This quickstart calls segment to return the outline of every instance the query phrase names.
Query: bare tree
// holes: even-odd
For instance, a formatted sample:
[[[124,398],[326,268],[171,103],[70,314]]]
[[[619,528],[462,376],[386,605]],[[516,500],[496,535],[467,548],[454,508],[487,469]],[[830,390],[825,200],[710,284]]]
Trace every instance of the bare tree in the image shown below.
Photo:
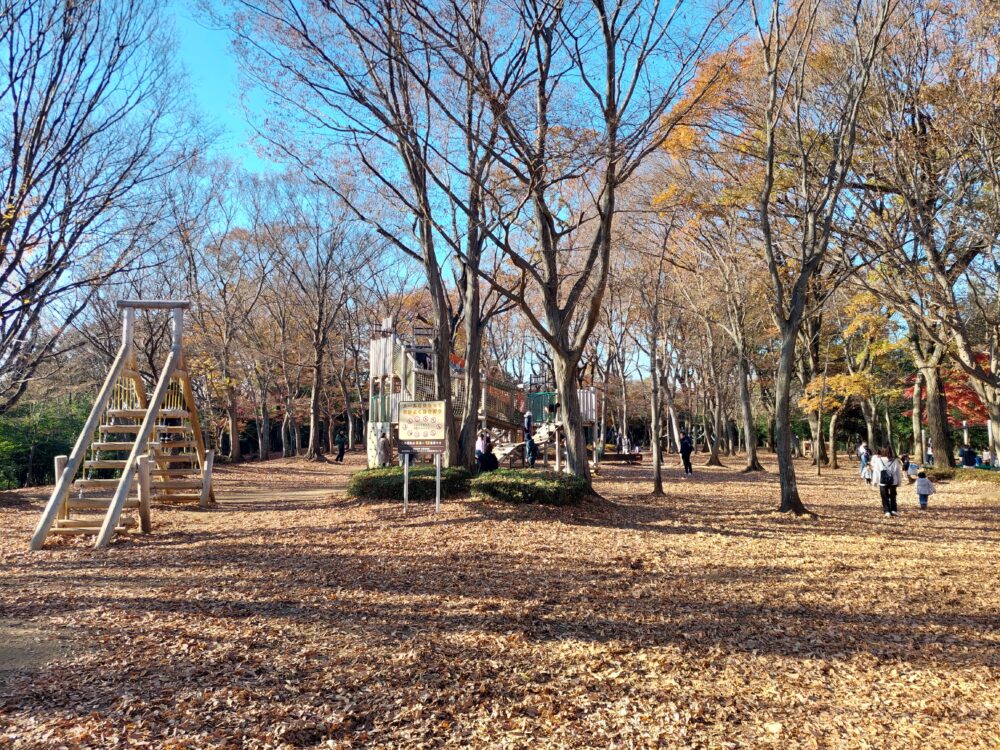
[[[789,4],[774,0],[765,19],[759,14],[757,2],[750,2],[766,74],[766,97],[762,107],[763,181],[758,205],[763,247],[771,284],[771,305],[782,342],[775,379],[775,428],[781,490],[780,511],[801,514],[807,512],[798,492],[793,461],[791,422],[791,385],[795,372],[796,346],[806,312],[821,302],[829,287],[818,288],[816,281],[826,258],[838,206],[853,158],[860,106],[873,68],[883,46],[883,34],[895,3],[891,0],[860,0],[832,9],[833,18],[820,19],[825,4],[817,0],[801,0]],[[827,60],[823,77],[816,76],[816,56],[819,48],[841,55],[833,65]],[[794,182],[786,185],[778,205],[780,187],[776,176],[781,169],[793,170]],[[780,219],[792,214],[794,221],[779,225]]]
[[[498,137],[478,145],[491,153],[505,178],[488,193],[505,222],[503,232],[490,232],[490,238],[516,272],[487,277],[492,286],[518,305],[552,353],[570,471],[589,478],[578,391],[577,370],[599,317],[610,266],[617,190],[661,143],[707,87],[681,98],[703,54],[718,43],[728,2],[695,18],[681,13],[683,2],[663,5],[645,0],[620,0],[613,2],[521,4],[477,16],[477,24],[465,23],[469,5],[462,0],[435,3],[411,0],[414,16],[444,62],[474,72],[477,92],[486,102]]]
[[[58,0],[6,0],[0,6],[0,112],[4,113],[0,127],[0,306],[0,413],[12,407],[42,365],[57,353],[58,340],[92,297],[95,289],[157,243],[150,231],[162,203],[151,196],[157,181],[176,166],[175,148],[188,134],[181,120],[174,118],[167,129],[167,117],[177,112],[180,89],[172,70],[160,10],[149,0],[95,0],[87,3]]]

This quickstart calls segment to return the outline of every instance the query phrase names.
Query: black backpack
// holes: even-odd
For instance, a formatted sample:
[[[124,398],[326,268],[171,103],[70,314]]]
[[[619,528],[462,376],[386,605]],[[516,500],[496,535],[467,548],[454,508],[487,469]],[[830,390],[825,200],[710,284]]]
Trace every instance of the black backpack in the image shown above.
[[[880,484],[887,486],[894,486],[894,477],[892,472],[889,467],[893,464],[890,463],[883,468],[880,473]]]

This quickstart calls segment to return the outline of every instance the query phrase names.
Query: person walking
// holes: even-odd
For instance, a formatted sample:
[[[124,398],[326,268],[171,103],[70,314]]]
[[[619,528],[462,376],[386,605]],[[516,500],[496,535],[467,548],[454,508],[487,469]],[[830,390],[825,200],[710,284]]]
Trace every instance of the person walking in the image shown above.
[[[691,455],[693,451],[693,442],[686,432],[681,432],[680,446],[679,446],[684,468],[684,473],[686,476],[694,474],[691,461]]]
[[[891,449],[884,447],[880,447],[871,462],[872,478],[879,488],[883,512],[886,518],[898,516],[897,501],[897,489],[902,480],[902,474],[900,462],[891,453]]]
[[[337,449],[337,453],[334,462],[343,463],[347,441],[344,432],[341,430],[336,433],[335,442]]]
[[[915,491],[918,496],[919,504],[921,510],[927,510],[928,506],[928,500],[930,495],[935,493],[936,489],[930,479],[928,479],[925,471],[920,471],[915,486]]]

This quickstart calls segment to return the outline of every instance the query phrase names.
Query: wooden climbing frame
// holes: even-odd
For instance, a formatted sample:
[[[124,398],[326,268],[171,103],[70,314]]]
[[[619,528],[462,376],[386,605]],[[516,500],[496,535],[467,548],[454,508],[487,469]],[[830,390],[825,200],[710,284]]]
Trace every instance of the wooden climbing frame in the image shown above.
[[[123,317],[122,344],[70,456],[56,457],[56,485],[32,537],[29,548],[39,550],[50,535],[95,535],[95,548],[106,548],[116,533],[128,532],[137,526],[145,533],[151,532],[151,503],[195,503],[206,508],[214,499],[211,487],[213,452],[206,450],[183,351],[183,318],[189,302],[165,300],[125,300],[117,303]],[[152,395],[148,397],[138,368],[134,343],[135,311],[169,310],[172,317],[172,346]],[[127,511],[136,511],[137,519]]]

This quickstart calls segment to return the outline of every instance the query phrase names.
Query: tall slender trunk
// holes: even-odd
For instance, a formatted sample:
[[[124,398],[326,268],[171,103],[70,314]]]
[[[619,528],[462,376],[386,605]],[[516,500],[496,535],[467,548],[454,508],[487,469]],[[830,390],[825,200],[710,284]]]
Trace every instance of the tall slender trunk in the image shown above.
[[[282,454],[285,458],[297,455],[298,449],[298,442],[296,437],[297,431],[297,427],[294,416],[294,403],[291,394],[287,394],[285,400],[285,411],[282,423]]]
[[[321,426],[321,399],[323,379],[323,345],[317,344],[314,348],[314,359],[312,369],[312,391],[310,397],[310,426],[309,443],[306,455],[306,459],[320,461],[324,460],[322,443]]]
[[[841,408],[831,412],[829,427],[829,468],[834,469],[839,468],[837,456],[836,439],[836,427],[839,416],[841,412]]]
[[[822,427],[822,416],[818,410],[813,410],[807,413],[813,447],[813,464],[825,465],[829,461],[825,448],[825,442]]]
[[[33,486],[32,478],[34,457],[36,446],[33,442],[29,448],[29,450],[25,472],[25,478],[22,486],[26,488]]]
[[[234,462],[242,460],[242,454],[240,442],[240,431],[238,417],[238,407],[236,389],[232,385],[228,385],[226,389],[228,430],[230,438],[230,446],[229,459]]]
[[[473,275],[472,280],[466,282],[464,309],[465,313],[464,328],[466,336],[466,361],[463,376],[465,392],[463,402],[463,412],[459,434],[459,463],[472,468],[475,462],[475,447],[478,430],[478,416],[481,406],[481,397],[482,383],[480,365],[482,346],[482,329],[479,317],[480,300],[478,278]]]
[[[918,370],[914,379],[912,399],[912,407],[911,422],[913,434],[913,458],[915,463],[921,465],[926,462],[926,448],[922,436],[922,413],[923,409],[922,388],[922,376]]]
[[[876,416],[874,402],[868,398],[863,398],[860,403],[862,412],[866,426],[867,440],[869,447],[873,449],[876,447],[875,428]]]
[[[763,467],[760,462],[757,453],[757,440],[756,429],[753,418],[749,380],[749,373],[745,357],[738,356],[738,370],[739,392],[746,448],[746,464],[743,472],[763,471]]]
[[[777,453],[781,500],[779,508],[779,512],[792,512],[798,515],[808,512],[801,500],[797,487],[793,454],[793,435],[791,427],[791,388],[795,365],[795,330],[783,336],[777,371],[775,378],[775,444]]]
[[[886,443],[895,453],[896,449],[893,445],[893,430],[887,404],[884,408],[884,414],[883,414],[886,427]]]
[[[259,456],[260,460],[264,461],[268,460],[271,448],[270,439],[270,417],[266,391],[262,391],[260,395],[258,432],[258,440]]]
[[[721,393],[717,391],[712,400],[711,408],[713,436],[710,445],[710,455],[706,465],[709,466],[722,466],[720,455],[720,445],[722,438],[723,429],[722,410],[722,400]]]
[[[653,466],[653,496],[659,496],[663,495],[661,442],[662,438],[662,395],[661,376],[658,356],[659,306],[655,301],[651,311],[652,323],[649,337],[651,393],[651,430],[650,447]]]

